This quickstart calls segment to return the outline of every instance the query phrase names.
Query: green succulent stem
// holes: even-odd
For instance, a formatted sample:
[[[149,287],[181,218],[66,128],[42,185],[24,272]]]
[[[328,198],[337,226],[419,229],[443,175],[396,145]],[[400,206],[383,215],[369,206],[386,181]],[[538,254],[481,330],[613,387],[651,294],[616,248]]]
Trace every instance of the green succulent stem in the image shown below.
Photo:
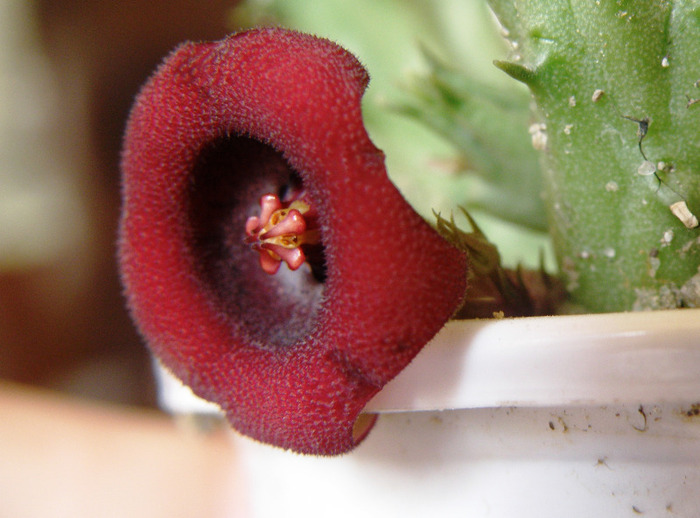
[[[563,3],[546,0],[489,0],[512,46],[511,61],[495,63],[500,69],[529,87],[536,104],[531,132],[534,146],[541,151],[548,218],[560,270],[572,300],[582,311],[599,312],[688,306],[697,301],[697,277],[700,261],[700,136],[700,6],[698,0],[571,0]]]

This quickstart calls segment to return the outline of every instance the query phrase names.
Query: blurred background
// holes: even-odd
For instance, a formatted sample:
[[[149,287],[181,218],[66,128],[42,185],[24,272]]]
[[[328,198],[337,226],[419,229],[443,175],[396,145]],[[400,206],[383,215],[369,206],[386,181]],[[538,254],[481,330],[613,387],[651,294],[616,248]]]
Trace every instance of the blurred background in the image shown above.
[[[119,159],[122,133],[133,97],[162,58],[182,40],[219,39],[228,33],[233,0],[211,0],[205,10],[197,0],[148,1],[0,0],[0,518],[97,516],[130,517],[246,516],[245,505],[239,493],[244,485],[232,472],[235,458],[230,438],[222,427],[202,434],[202,427],[171,420],[156,409],[156,393],[149,356],[126,311],[117,272],[115,246],[120,204]]]
[[[108,401],[149,406],[155,402],[149,357],[124,308],[115,260],[115,245],[120,199],[118,164],[123,127],[135,93],[157,64],[179,41],[220,38],[231,31],[228,14],[235,0],[208,1],[206,10],[195,0],[156,1],[86,2],[75,0],[0,0],[0,378]]]

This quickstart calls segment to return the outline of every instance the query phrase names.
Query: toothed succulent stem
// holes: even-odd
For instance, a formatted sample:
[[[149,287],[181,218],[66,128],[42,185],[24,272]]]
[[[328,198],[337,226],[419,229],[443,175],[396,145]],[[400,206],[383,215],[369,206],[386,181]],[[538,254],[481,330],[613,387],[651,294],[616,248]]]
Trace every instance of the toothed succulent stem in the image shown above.
[[[529,87],[537,106],[530,131],[534,147],[541,151],[550,226],[563,279],[575,303],[588,312],[692,306],[698,283],[692,284],[700,263],[700,234],[697,218],[700,214],[700,102],[700,5],[695,1],[642,0],[635,2],[573,0],[569,2],[490,0],[490,4],[503,26],[513,50],[510,62],[497,62],[498,67]]]
[[[502,266],[500,255],[496,246],[491,243],[467,211],[461,209],[471,228],[471,232],[464,231],[456,224],[452,216],[449,221],[434,211],[436,219],[436,230],[469,258],[471,267],[467,274],[467,288],[462,306],[452,318],[460,319],[548,315],[555,313],[563,301],[564,295],[563,289],[557,280],[546,273],[543,266],[539,270],[507,269]]]

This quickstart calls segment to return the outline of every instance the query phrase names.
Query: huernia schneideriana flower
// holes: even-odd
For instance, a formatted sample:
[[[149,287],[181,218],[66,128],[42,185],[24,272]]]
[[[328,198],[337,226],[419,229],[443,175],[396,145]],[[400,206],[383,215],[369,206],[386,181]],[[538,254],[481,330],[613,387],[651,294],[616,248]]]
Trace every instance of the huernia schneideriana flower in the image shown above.
[[[330,41],[283,29],[255,29],[217,42],[181,45],[163,63],[138,95],[127,125],[122,161],[123,203],[119,245],[120,266],[129,308],[148,344],[164,365],[199,395],[220,405],[234,429],[255,439],[300,452],[327,455],[345,452],[357,445],[374,422],[357,419],[367,401],[408,364],[459,307],[465,292],[466,256],[444,240],[412,210],[386,176],[383,154],[371,143],[362,122],[361,99],[369,79],[365,70],[352,55]]]

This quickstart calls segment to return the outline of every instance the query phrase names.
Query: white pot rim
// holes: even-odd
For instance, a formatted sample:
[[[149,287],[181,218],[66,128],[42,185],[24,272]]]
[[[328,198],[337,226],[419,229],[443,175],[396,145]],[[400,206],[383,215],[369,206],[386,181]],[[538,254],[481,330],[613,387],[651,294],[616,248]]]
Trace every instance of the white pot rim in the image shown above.
[[[692,309],[485,320],[450,321],[405,369],[368,403],[365,410],[378,413],[515,406],[532,407],[629,404],[656,402],[689,403],[700,402],[700,309]],[[199,399],[163,368],[156,366],[161,408],[173,413],[207,413],[220,411],[217,406]]]
[[[643,402],[677,402],[700,401],[700,309],[521,318],[497,320],[454,321],[449,323],[406,369],[387,385],[367,406],[367,410],[386,412],[517,406],[601,405]]]

